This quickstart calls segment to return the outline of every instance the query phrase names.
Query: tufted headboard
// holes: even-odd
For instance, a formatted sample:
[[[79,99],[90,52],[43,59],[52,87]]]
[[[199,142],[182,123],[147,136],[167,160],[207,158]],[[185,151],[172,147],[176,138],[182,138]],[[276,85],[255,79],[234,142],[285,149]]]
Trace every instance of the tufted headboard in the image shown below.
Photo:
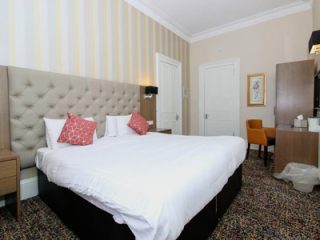
[[[21,167],[25,168],[34,166],[35,153],[37,149],[46,146],[45,137],[45,130],[43,117],[52,118],[66,118],[66,113],[69,111],[80,116],[86,117],[93,116],[98,125],[97,130],[98,136],[102,136],[105,131],[105,115],[123,115],[140,110],[140,87],[137,85],[94,79],[27,69],[9,66],[8,71],[9,105],[9,112],[11,143],[12,150],[19,154],[21,159]]]

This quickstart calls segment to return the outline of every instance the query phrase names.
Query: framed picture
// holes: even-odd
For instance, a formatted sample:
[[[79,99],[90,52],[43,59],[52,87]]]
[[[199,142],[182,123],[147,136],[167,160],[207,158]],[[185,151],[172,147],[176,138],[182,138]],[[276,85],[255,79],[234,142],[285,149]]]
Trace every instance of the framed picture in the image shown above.
[[[264,73],[257,73],[253,74],[248,74],[247,79],[247,89],[248,87],[247,94],[247,105],[250,106],[265,106],[266,102],[266,74]]]

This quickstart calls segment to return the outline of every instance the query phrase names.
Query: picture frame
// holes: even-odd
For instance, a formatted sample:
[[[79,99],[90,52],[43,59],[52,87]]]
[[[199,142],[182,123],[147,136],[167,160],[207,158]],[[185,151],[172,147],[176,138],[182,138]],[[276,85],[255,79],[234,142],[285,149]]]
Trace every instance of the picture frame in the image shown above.
[[[266,73],[255,73],[251,74],[247,74],[247,105],[250,106],[265,106],[266,104]]]

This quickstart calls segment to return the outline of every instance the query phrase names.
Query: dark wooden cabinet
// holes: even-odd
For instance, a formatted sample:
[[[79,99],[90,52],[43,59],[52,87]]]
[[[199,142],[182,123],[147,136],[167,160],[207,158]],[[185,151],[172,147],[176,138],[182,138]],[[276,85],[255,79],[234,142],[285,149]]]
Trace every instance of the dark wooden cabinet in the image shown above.
[[[277,64],[276,69],[276,108],[275,114],[276,126],[281,125],[293,125],[294,118],[299,114],[303,114],[305,118],[311,117],[313,116],[314,94],[314,60],[304,60],[306,61],[293,62],[289,63]]]
[[[276,127],[276,138],[274,172],[281,172],[289,162],[295,162],[308,164],[318,166],[318,133],[309,132],[307,128],[293,128],[293,122],[297,115],[302,114],[306,118],[313,116],[314,100],[314,60],[306,60],[297,62],[278,64],[276,68],[276,109],[275,113]]]

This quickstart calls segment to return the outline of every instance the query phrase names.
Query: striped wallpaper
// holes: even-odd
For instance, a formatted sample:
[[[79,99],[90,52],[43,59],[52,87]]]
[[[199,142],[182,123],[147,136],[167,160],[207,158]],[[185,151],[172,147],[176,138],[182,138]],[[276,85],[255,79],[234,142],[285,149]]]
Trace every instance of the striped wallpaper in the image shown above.
[[[0,64],[17,66],[90,77],[146,85],[155,84],[155,53],[158,52],[182,62],[183,76],[183,84],[188,90],[189,80],[189,44],[178,36],[122,0],[0,0],[0,25],[1,29],[0,40]],[[187,99],[184,99],[183,107],[184,123],[184,133],[187,129],[188,107]]]

